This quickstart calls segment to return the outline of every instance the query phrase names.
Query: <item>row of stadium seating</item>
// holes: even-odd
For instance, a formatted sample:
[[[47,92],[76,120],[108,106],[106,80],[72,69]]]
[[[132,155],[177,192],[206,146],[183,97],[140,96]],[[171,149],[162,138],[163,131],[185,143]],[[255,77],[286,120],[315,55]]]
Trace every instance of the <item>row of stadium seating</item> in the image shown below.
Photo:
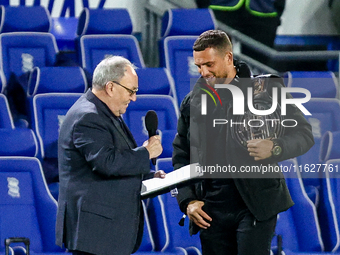
[[[57,203],[49,192],[44,178],[40,161],[34,157],[12,156],[4,157],[3,155],[0,159],[0,190],[1,200],[0,207],[1,223],[0,228],[2,237],[24,236],[30,239],[31,254],[68,254],[54,244],[54,229]],[[272,245],[272,251],[276,254],[328,254],[323,250],[334,251],[330,254],[338,254],[339,242],[339,231],[338,226],[340,205],[338,180],[339,174],[334,171],[325,173],[322,185],[322,192],[323,196],[318,207],[312,202],[306,193],[299,171],[285,171],[286,181],[295,204],[290,210],[280,213]],[[176,200],[168,193],[143,201],[143,205],[145,216],[145,227],[142,245],[136,254],[154,254],[160,252],[160,254],[200,254],[200,245],[198,236],[190,237],[187,229],[189,221],[185,221],[184,227],[180,227],[176,224],[182,216],[178,208]],[[169,159],[160,159],[156,169],[169,169]],[[298,170],[298,163],[294,160],[288,160],[281,163],[282,167],[290,168],[293,164]],[[23,249],[19,246],[9,250],[17,254],[23,254]],[[326,163],[339,165],[340,160],[333,160]],[[28,135],[19,141],[28,141]],[[3,243],[1,243],[0,252],[4,250]],[[322,221],[317,216],[322,212]]]
[[[82,93],[50,93],[35,94],[31,102],[35,134],[31,129],[23,128],[15,128],[5,95],[0,94],[3,104],[1,113],[2,137],[3,144],[1,154],[3,156],[32,156],[40,158],[44,167],[53,157],[56,162],[57,151],[56,147],[59,127],[63,117],[68,109]],[[308,119],[313,126],[314,137],[316,141],[316,145],[311,151],[295,160],[293,169],[299,170],[306,167],[311,169],[312,165],[325,164],[331,165],[335,175],[338,171],[340,153],[338,143],[339,139],[340,108],[338,99],[312,98],[309,102],[303,105],[313,114]],[[317,237],[322,233],[324,246],[328,250],[336,249],[338,240],[337,219],[340,209],[338,205],[334,204],[326,205],[325,200],[328,195],[328,201],[337,202],[338,194],[336,188],[328,188],[327,184],[336,187],[338,179],[325,178],[324,165],[322,165],[321,171],[313,171],[301,170],[302,177],[296,178],[303,182],[298,182],[292,178],[286,182],[294,182],[299,185],[304,183],[302,190],[303,199],[308,201],[308,206],[312,208],[315,222]],[[155,109],[159,116],[160,124],[159,128],[163,135],[163,147],[165,142],[166,132],[171,134],[166,144],[170,145],[175,132],[177,116],[173,100],[170,96],[139,95],[137,101],[128,108],[124,118],[137,137],[144,132],[143,119],[147,110]],[[169,146],[168,151],[157,163],[167,162],[167,165],[157,167],[171,172],[171,159],[167,158],[172,154]],[[22,144],[13,141],[25,141],[30,138],[30,142]],[[172,113],[167,112],[166,105],[170,106]],[[147,138],[148,134],[144,133],[145,138],[141,137],[140,142]],[[299,234],[299,238],[305,238],[307,234]],[[289,215],[297,206],[287,212]],[[292,231],[299,233],[295,226]],[[305,247],[300,247],[301,251],[305,251]],[[171,208],[179,213],[178,208]],[[304,209],[303,217],[307,217]],[[22,152],[29,150],[27,155]],[[299,205],[298,199],[293,200]],[[45,171],[44,176],[50,176]],[[298,246],[292,247],[295,251]],[[302,214],[298,209],[296,213]],[[287,226],[282,229],[287,231]],[[53,187],[54,182],[49,185]],[[285,224],[292,222],[288,220]],[[183,232],[187,230],[182,227]],[[309,234],[314,233],[308,230]],[[54,195],[57,196],[56,189]],[[290,190],[294,190],[293,186]],[[313,240],[309,238],[305,240]]]
[[[31,71],[35,67],[44,67],[58,65],[67,65],[56,62],[58,54],[58,48],[53,34],[49,33],[50,18],[46,9],[40,6],[30,7],[1,7],[4,16],[0,38],[2,57],[0,61],[3,73],[2,78],[2,92],[6,91],[6,84],[14,83],[13,79]],[[160,59],[160,65],[170,72],[170,89],[147,91],[141,93],[166,94],[173,96],[178,106],[184,97],[190,90],[190,80],[194,81],[199,75],[193,62],[192,53],[192,46],[198,35],[202,32],[216,27],[213,16],[208,9],[180,9],[167,11],[164,15],[162,26],[162,38],[159,43]],[[136,39],[132,34],[132,22],[126,9],[94,10],[85,9],[79,17],[76,43],[79,62],[82,68],[91,75],[96,65],[105,57],[109,55],[121,55],[128,58],[138,67],[142,69],[146,68]],[[336,97],[336,87],[331,79],[329,85],[322,89],[315,87],[315,97]],[[333,74],[329,71],[324,74],[316,72],[317,78],[329,77]],[[18,80],[26,93],[27,90],[27,82]],[[13,19],[19,15],[22,21],[19,25]],[[146,72],[162,72],[157,67]],[[32,24],[31,16],[39,16]],[[303,74],[307,77],[311,77],[309,73],[300,73],[296,75]],[[60,85],[55,87],[53,92],[57,92]],[[149,82],[153,87],[158,86],[154,83]],[[288,80],[288,84],[297,84],[292,82]]]
[[[0,35],[0,46],[1,56],[0,61],[2,84],[0,90],[2,92],[6,91],[6,87],[24,74],[30,71],[35,67],[51,67],[57,65],[70,65],[70,63],[60,63],[58,46],[54,35],[50,33],[51,19],[47,10],[42,6],[25,7],[21,6],[17,7],[1,6],[2,20]],[[84,9],[78,20],[77,36],[75,40],[75,44],[79,65],[91,75],[96,65],[104,58],[110,55],[120,55],[129,59],[139,68],[145,68],[144,62],[137,39],[132,34],[132,23],[128,11],[124,9],[100,9],[96,10]],[[165,16],[163,38],[160,49],[162,58],[160,68],[167,67],[173,77],[176,90],[172,87],[168,94],[174,97],[178,104],[189,90],[190,78],[197,78],[199,75],[191,57],[193,43],[199,34],[207,29],[216,28],[211,11],[207,10],[170,11]],[[183,17],[191,17],[185,22],[187,30],[182,25]],[[26,84],[21,84],[26,92]],[[20,16],[20,23],[15,19]],[[174,22],[176,17],[180,22]],[[63,29],[68,30],[67,25]],[[30,17],[38,17],[33,19]]]
[[[107,50],[94,50],[94,59],[80,67],[55,67],[58,50],[55,38],[48,31],[50,24],[50,17],[42,7],[23,8],[1,7],[3,23],[0,37],[1,51],[2,92],[7,95],[0,94],[1,106],[1,138],[3,142],[1,154],[1,198],[1,239],[0,254],[4,249],[4,238],[16,236],[24,236],[29,238],[31,242],[31,254],[57,254],[64,251],[56,247],[54,243],[54,232],[56,203],[46,188],[48,179],[49,187],[57,199],[58,186],[51,175],[51,171],[56,171],[57,147],[58,130],[64,116],[69,108],[89,86],[84,70],[93,70],[96,64],[107,55],[122,55],[130,59],[138,68],[140,86],[140,92],[146,96],[139,96],[136,104],[129,108],[129,112],[124,117],[133,133],[138,133],[143,125],[143,118],[148,110],[158,106],[157,113],[159,117],[159,127],[162,132],[163,141],[172,140],[175,132],[178,113],[178,106],[172,95],[174,91],[173,80],[166,68],[145,68],[136,39],[129,35],[119,35],[115,37],[105,36],[104,45],[107,45]],[[23,87],[25,95],[21,98],[17,96],[18,90],[14,91],[14,96],[8,92],[15,78],[19,78],[28,73]],[[12,117],[13,108],[8,107],[15,100],[21,103],[26,115],[27,124]],[[107,19],[110,25],[117,24],[111,17],[123,17],[109,12]],[[32,19],[43,24],[37,24],[38,31],[32,30]],[[123,21],[122,25],[130,27],[131,34],[131,21],[129,17],[127,22]],[[138,142],[147,137],[144,133],[140,133],[143,137],[135,136]],[[162,153],[168,157],[172,155],[169,148]],[[128,14],[126,10],[114,10],[124,15]],[[16,17],[21,17],[22,24],[17,21]],[[16,27],[30,24],[28,28]],[[16,254],[20,253],[21,249],[14,249]],[[100,14],[100,22],[106,19]],[[90,24],[84,20],[84,26]],[[83,39],[80,44],[85,43]],[[8,101],[6,95],[10,96]]]

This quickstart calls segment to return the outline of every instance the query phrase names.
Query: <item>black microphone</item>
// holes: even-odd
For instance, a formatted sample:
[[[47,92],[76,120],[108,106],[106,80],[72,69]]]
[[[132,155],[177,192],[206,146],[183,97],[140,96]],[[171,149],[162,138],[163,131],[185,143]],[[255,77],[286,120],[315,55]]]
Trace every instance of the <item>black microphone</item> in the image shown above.
[[[149,138],[155,135],[158,127],[158,118],[156,112],[152,110],[150,110],[146,113],[145,118],[145,125],[146,129],[148,132]],[[154,166],[156,163],[156,158],[152,158],[152,162]]]

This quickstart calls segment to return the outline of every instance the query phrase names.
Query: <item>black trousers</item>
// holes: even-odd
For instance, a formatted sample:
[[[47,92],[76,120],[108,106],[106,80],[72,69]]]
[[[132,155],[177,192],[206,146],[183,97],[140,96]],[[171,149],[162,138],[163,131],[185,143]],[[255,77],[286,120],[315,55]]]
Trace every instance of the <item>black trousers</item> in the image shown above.
[[[273,237],[276,225],[277,217],[275,216],[265,221],[257,221],[247,208],[236,212],[231,212],[221,207],[214,207],[204,205],[204,209],[212,218],[211,226],[207,229],[202,229],[200,232],[200,236],[202,247],[202,255],[270,255],[271,241]]]

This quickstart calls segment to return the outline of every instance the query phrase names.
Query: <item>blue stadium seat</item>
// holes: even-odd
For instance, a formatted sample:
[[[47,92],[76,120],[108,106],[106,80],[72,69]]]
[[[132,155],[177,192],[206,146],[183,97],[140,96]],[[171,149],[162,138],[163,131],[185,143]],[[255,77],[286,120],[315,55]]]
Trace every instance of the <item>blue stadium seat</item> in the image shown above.
[[[196,255],[201,254],[201,249],[200,240],[198,235],[192,236],[189,235],[188,224],[188,220],[186,220],[184,226],[179,226],[178,223],[183,215],[179,208],[176,198],[171,196],[169,192],[151,199],[151,202],[148,208],[148,211],[152,232],[154,235],[155,245],[157,249],[163,252],[176,252],[176,254],[189,254]]]
[[[315,164],[319,163],[319,158],[321,138],[325,133],[327,131],[340,131],[340,101],[337,99],[333,99],[329,98],[327,99],[313,98],[308,102],[303,104],[304,106],[312,115],[305,117],[311,125],[314,138],[315,144],[308,152],[303,155],[298,157],[298,162],[302,167],[307,166],[311,164]],[[307,172],[303,171],[302,174],[302,178],[304,178],[304,184],[311,184],[320,177],[318,173]]]
[[[18,127],[19,128],[26,128],[28,127],[28,123],[26,120],[22,119],[15,119],[13,116],[10,101],[12,100],[11,96],[9,99],[5,94],[0,94],[0,128],[11,128],[13,129]]]
[[[33,129],[34,117],[33,99],[36,94],[52,93],[84,93],[87,89],[88,86],[86,76],[83,69],[80,67],[35,67],[30,73],[28,81],[27,96],[27,109],[28,107],[27,116],[30,125]]]
[[[7,98],[4,94],[0,94],[0,128],[14,129],[14,124],[13,119],[8,102]]]
[[[282,238],[282,247],[281,247],[286,255],[291,254],[320,254],[324,249],[323,241],[322,241],[319,223],[315,206],[309,198],[306,193],[301,177],[296,159],[291,159],[279,163],[283,170],[286,180],[287,185],[295,205],[286,211],[279,214],[275,233]],[[278,244],[275,237],[271,245],[276,248]]]
[[[320,178],[320,200],[318,210],[321,231],[325,246],[325,250],[334,252],[339,251],[340,243],[340,228],[339,224],[340,216],[340,204],[338,203],[339,195],[337,189],[340,183],[338,177],[339,179],[340,166],[339,162],[340,156],[340,131],[334,132],[327,131],[323,136],[321,141],[320,156],[320,170],[322,175]]]
[[[0,25],[0,69],[4,74],[6,82],[3,90],[8,98],[16,125],[25,126],[27,113],[26,100],[27,84],[29,73],[35,67],[54,66],[56,57],[59,52],[54,36],[49,32],[51,23],[50,15],[47,9],[41,6],[19,6],[15,7],[7,6],[1,6],[0,11],[1,18]]]
[[[82,63],[82,67],[84,68],[92,74],[97,64],[105,58],[111,55],[119,55],[128,59],[139,68],[145,67],[144,61],[141,52],[137,39],[132,34],[132,22],[127,9],[91,9],[85,8],[79,16],[77,34],[78,36],[77,41],[79,57],[79,62]]]
[[[48,190],[42,171],[41,165],[38,159],[31,157],[0,157],[0,215],[1,223],[0,225],[1,239],[0,247],[2,251],[4,243],[2,239],[11,237],[25,237],[30,239],[30,254],[50,254],[56,255],[69,254],[59,247],[55,245],[55,226],[57,206],[56,202]]]
[[[2,56],[0,60],[0,65],[4,72],[8,82],[12,73],[18,77],[23,74],[32,70],[36,66],[40,67],[49,66],[53,66],[58,50],[54,37],[48,33],[43,33],[35,32],[37,33],[25,32],[15,32],[9,33],[0,34],[0,48]]]
[[[184,251],[183,249],[189,254],[196,255],[201,254],[201,247],[199,235],[191,236],[189,235],[188,218],[184,222],[184,226],[179,226],[178,223],[183,216],[183,214],[180,210],[176,198],[171,196],[173,191],[170,192],[151,199],[149,212],[150,216],[150,223],[151,227],[157,236],[155,238],[156,247],[164,252],[165,251],[172,251],[177,249],[174,247],[181,247],[176,250]],[[156,164],[156,170],[162,170],[169,174],[172,170],[173,172],[172,159],[171,157],[168,158],[158,158]]]
[[[7,83],[6,78],[3,71],[1,69],[0,71],[0,94],[3,93],[4,93]]]
[[[57,161],[58,151],[57,146],[59,134],[59,129],[68,110],[83,93],[46,93],[44,94],[38,94],[33,97],[33,107],[34,121],[32,126],[37,136],[39,142],[44,173],[48,184],[58,181],[58,174]]]
[[[217,26],[213,12],[209,9],[169,9],[163,14],[162,21],[160,47],[160,66],[165,66],[165,60],[164,51],[166,44],[163,42],[166,37],[175,36],[184,36],[182,37],[191,36],[196,36],[200,35],[204,31],[217,28]],[[190,48],[192,50],[192,44]]]
[[[138,78],[139,87],[138,94],[147,94],[166,95],[171,95],[177,103],[176,93],[173,79],[168,69],[164,68],[151,68],[145,67],[147,68],[140,68],[136,69],[137,74]]]
[[[165,157],[163,158],[158,158],[156,162],[155,170],[157,171],[162,170],[166,173],[169,173],[173,171],[174,170],[173,168],[172,161],[172,157]],[[173,189],[169,190],[170,194],[174,196],[176,196],[178,193],[177,187]]]
[[[133,29],[132,22],[128,10],[123,8],[105,9],[94,9],[84,8],[81,14],[80,14],[77,31],[78,35],[93,34],[131,34]]]
[[[287,87],[293,87],[304,88],[310,91],[312,98],[337,98],[337,94],[338,82],[336,77],[334,73],[330,71],[292,71],[284,73],[284,77],[285,81]],[[300,93],[291,93],[294,98],[304,97],[304,95]]]
[[[164,45],[165,65],[167,69],[169,69],[174,81],[175,86],[178,105],[179,106],[184,97],[189,93],[196,81],[200,76],[200,75],[196,66],[194,63],[192,46],[197,38],[197,36],[172,36],[164,38]]]
[[[211,9],[186,9],[180,8],[182,9],[168,9],[163,15],[162,20],[162,24],[161,33],[162,37],[165,37],[177,35],[185,35],[183,36],[192,35],[199,35],[206,30],[215,29],[217,26],[214,15]]]
[[[331,37],[331,39],[328,43],[327,48],[327,50],[339,50],[340,48],[340,44],[339,37],[337,36],[333,36],[335,37]],[[336,59],[331,59],[327,61],[327,66],[328,70],[336,72],[338,72],[339,68],[339,61]]]
[[[172,158],[173,157],[170,157],[166,158],[161,158],[157,160],[156,165],[156,170],[163,170],[167,173],[171,173],[169,172],[173,171]]]
[[[197,68],[194,63],[192,47],[198,35],[207,30],[216,28],[215,19],[213,13],[210,9],[170,9],[163,14],[162,25],[161,39],[159,43],[160,66],[164,66],[171,71],[170,72],[173,77],[177,95],[178,104],[179,106],[184,97],[190,90],[195,81],[200,75]]]
[[[47,33],[17,32],[12,33],[6,33],[0,34],[0,52],[2,56],[0,59],[0,69],[2,69],[5,75],[7,84],[5,93],[8,97],[15,120],[22,118],[27,115],[25,101],[27,89],[27,83],[28,73],[36,66],[42,67],[47,66],[53,66],[57,51],[55,40],[51,34]]]
[[[27,93],[29,97],[33,97],[37,94],[50,93],[84,93],[87,89],[88,85],[87,83],[86,76],[82,68],[78,67],[35,67],[30,74],[28,84],[28,89]]]
[[[327,168],[325,172],[325,177],[323,180],[323,194],[325,194],[324,202],[323,207],[320,207],[320,223],[324,224],[320,226],[324,228],[324,239],[327,240],[327,244],[330,251],[335,252],[340,252],[340,188],[340,154],[337,159],[331,159],[326,161]]]
[[[24,128],[20,128],[18,127],[14,128],[9,111],[6,107],[6,99],[4,95],[0,94],[0,108],[5,110],[0,114],[1,125],[0,123],[0,138],[1,142],[0,151],[0,156],[19,156],[36,157],[38,156],[39,148],[38,142],[34,133],[32,129]],[[1,116],[1,114],[5,115],[4,119]],[[3,123],[3,119],[7,120]]]
[[[330,131],[325,132],[323,136],[322,137],[320,147],[320,162],[323,163],[327,161],[332,159],[336,159],[340,158],[340,142],[339,144],[340,138],[340,130],[332,132]]]
[[[0,157],[7,156],[11,157],[15,156],[36,157],[38,150],[38,144],[35,135],[31,129],[23,128],[14,128],[16,129],[8,128],[0,128],[0,138],[1,142],[0,151]],[[17,254],[18,250],[23,250],[17,247],[17,242],[13,242],[13,243],[9,245],[9,254],[12,255]],[[10,236],[1,235],[1,244],[4,244],[4,240]],[[5,254],[3,245],[0,245],[0,254],[3,255]],[[3,203],[2,197],[0,199],[0,208]],[[4,225],[1,222],[0,226]],[[2,231],[0,228],[0,234]],[[14,241],[13,239],[10,240]]]
[[[153,95],[169,95],[173,98],[175,111],[178,113],[177,100],[172,78],[169,73],[167,69],[163,68],[141,68],[136,70],[138,77],[139,87],[138,94],[138,98],[140,98],[139,95],[146,95],[144,96]],[[162,137],[163,151],[160,157],[171,157],[173,149],[172,144],[174,138],[177,131],[176,129],[164,130],[160,130]],[[147,136],[144,135],[135,131],[132,133],[134,134],[138,144],[146,141],[142,139],[147,139]],[[153,108],[157,107],[156,103],[151,106],[153,110]],[[145,128],[142,133],[147,134]],[[129,106],[128,111],[130,111],[130,108],[134,103]],[[154,100],[155,96],[151,98]],[[158,100],[157,104],[160,102]],[[168,100],[166,96],[166,100]]]
[[[178,110],[174,100],[171,96],[163,95],[137,95],[137,99],[136,102],[131,102],[126,112],[123,116],[125,122],[129,128],[135,139],[138,145],[141,146],[144,141],[148,139],[148,133],[145,127],[144,118],[146,114],[149,110],[154,110],[158,116],[158,129],[160,133],[162,140],[163,151],[160,157],[171,157],[172,153],[172,142],[175,136],[177,128]]]
[[[77,97],[87,89],[87,81],[83,69],[79,67],[35,67],[30,74],[28,82],[27,103],[29,109],[28,113],[28,117],[31,126],[34,130],[39,138],[40,150],[39,158],[42,162],[44,171],[48,182],[49,188],[53,196],[57,199],[59,192],[59,185],[57,181],[57,146],[56,146],[58,135],[57,131],[62,120],[57,120],[60,116],[64,115],[66,110],[72,105],[62,106],[65,108],[57,110],[64,112],[58,117],[52,114],[56,114],[57,108],[64,104],[64,102],[55,102],[56,98],[63,100],[67,97],[58,97],[55,93],[79,93]],[[33,103],[36,95],[43,95],[45,94],[53,103],[48,106],[42,104],[47,102],[42,103],[39,98],[35,103],[40,104],[37,108]],[[51,112],[46,118],[47,111]],[[50,127],[47,131],[43,128]],[[54,147],[49,150],[47,147]],[[52,126],[56,125],[54,129]],[[54,181],[51,176],[55,178]]]
[[[147,210],[148,206],[150,202],[150,199],[149,199],[142,201],[142,202],[144,213],[144,229],[142,242],[137,252],[134,253],[134,255],[158,255],[156,254],[163,255],[179,255],[181,254],[186,255],[185,253],[171,252],[166,252],[156,251],[154,240],[151,229],[149,216]]]
[[[50,13],[45,7],[41,6],[4,6],[0,6],[1,28],[0,32],[5,33],[17,31],[26,32],[49,32],[51,26]]]
[[[334,252],[339,251],[340,242],[339,219],[340,221],[339,211],[340,207],[338,202],[339,196],[337,189],[339,189],[339,176],[335,176],[336,172],[335,168],[336,169],[340,167],[339,160],[330,160],[325,162],[324,164],[330,165],[334,173],[325,172],[323,177],[320,181],[320,200],[318,208],[317,208],[322,236],[324,243],[326,251]],[[327,166],[323,165],[321,170],[328,170]]]
[[[151,232],[149,218],[147,212],[147,204],[149,200],[145,200],[147,201],[142,201],[143,210],[144,216],[144,225],[142,242],[138,250],[135,254],[146,254],[152,252],[154,252],[155,249],[153,237]]]
[[[75,45],[76,33],[78,22],[78,18],[74,17],[53,17],[52,20],[52,24],[50,32],[53,34],[56,39],[59,50],[62,51],[74,52],[75,50]]]
[[[0,128],[0,138],[1,142],[0,151],[0,156],[18,156],[37,157],[38,153],[38,148],[39,148],[37,140],[33,130],[26,128],[18,128],[14,129],[8,128]]]
[[[317,164],[322,163],[320,156],[321,141],[324,134],[328,131],[340,131],[340,102],[338,99],[326,98],[312,98],[310,101],[304,104],[305,108],[313,115],[305,117],[311,125],[315,144],[308,152],[296,158],[301,169],[301,174],[306,191],[311,200],[314,202],[317,207],[320,201],[321,183],[323,176],[322,171],[316,171]]]
[[[2,56],[0,60],[0,66],[4,73],[8,82],[11,75],[12,74],[19,76],[28,71],[30,71],[36,66],[40,67],[47,66],[53,66],[58,52],[58,48],[54,36],[49,32],[51,24],[51,19],[48,11],[45,7],[39,6],[33,6],[29,7],[21,6],[15,7],[5,6],[7,7],[1,6],[1,18],[0,33],[0,49]]]

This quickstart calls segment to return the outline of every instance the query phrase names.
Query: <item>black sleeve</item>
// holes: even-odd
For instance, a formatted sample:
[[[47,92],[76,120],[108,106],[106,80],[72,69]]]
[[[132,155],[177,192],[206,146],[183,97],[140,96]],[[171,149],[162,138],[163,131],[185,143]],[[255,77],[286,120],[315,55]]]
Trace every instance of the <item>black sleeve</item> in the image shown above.
[[[177,129],[177,133],[173,142],[173,146],[174,150],[173,151],[172,162],[175,170],[186,165],[190,164],[190,112],[189,95],[183,101],[180,108],[180,115],[178,121]],[[195,192],[195,185],[188,185],[178,189],[177,201],[182,212],[186,214],[186,208],[189,202],[197,199]]]
[[[190,164],[190,106],[187,102],[189,99],[185,98],[182,103],[180,109],[180,114],[177,125],[177,133],[173,142],[173,151],[172,162],[175,170],[186,165]]]
[[[296,121],[295,123],[297,123],[295,127],[286,127],[283,137],[277,139],[280,144],[282,145],[283,151],[280,161],[299,156],[305,154],[314,144],[314,140],[311,126],[305,118],[300,110],[296,106],[292,105],[287,105],[287,114],[286,119],[292,119]]]
[[[281,146],[283,150],[282,154],[277,160],[278,162],[281,161],[299,156],[307,152],[314,144],[314,140],[311,126],[304,116],[299,108],[292,104],[287,104],[285,120],[285,125],[290,127],[285,127],[283,136],[279,138],[275,139]],[[273,81],[271,87],[278,87],[278,102],[281,103],[281,93],[282,83],[275,81],[276,78],[270,78],[275,80]],[[286,98],[294,98],[289,94],[287,94]],[[270,95],[273,92],[269,91]],[[287,121],[289,120],[295,120],[293,121]]]

